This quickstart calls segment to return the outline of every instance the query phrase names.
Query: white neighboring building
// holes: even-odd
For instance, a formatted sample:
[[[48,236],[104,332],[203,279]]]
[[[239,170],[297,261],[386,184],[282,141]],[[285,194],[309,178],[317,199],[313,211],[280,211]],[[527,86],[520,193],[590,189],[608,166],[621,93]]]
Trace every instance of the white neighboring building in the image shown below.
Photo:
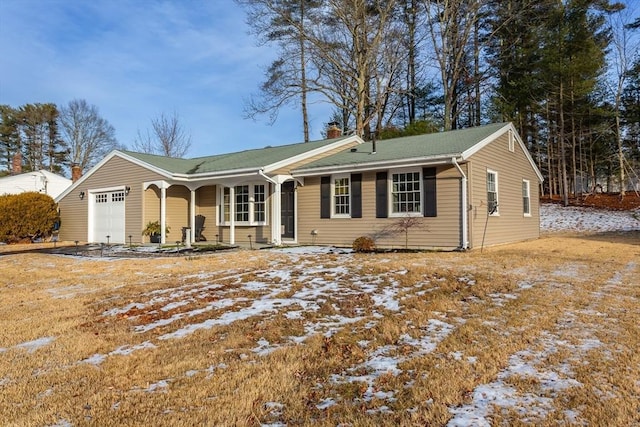
[[[72,184],[72,180],[44,170],[37,171],[12,175],[0,178],[0,195],[5,194],[19,194],[25,192],[37,192],[47,194],[55,199],[59,195]]]

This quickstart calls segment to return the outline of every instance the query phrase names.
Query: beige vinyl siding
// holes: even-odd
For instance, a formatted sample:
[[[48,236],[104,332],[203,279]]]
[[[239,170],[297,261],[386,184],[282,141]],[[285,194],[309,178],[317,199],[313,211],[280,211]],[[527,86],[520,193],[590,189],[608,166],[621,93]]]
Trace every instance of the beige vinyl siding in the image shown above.
[[[142,239],[141,232],[143,228],[143,182],[163,179],[160,175],[146,169],[116,156],[109,160],[68,194],[60,200],[59,205],[63,219],[60,229],[60,240],[86,242],[88,234],[88,214],[89,192],[95,189],[129,186],[131,189],[126,198],[125,234],[127,243],[131,234],[133,243],[140,243]],[[86,195],[83,201],[79,199],[78,195],[83,190]]]
[[[537,176],[520,145],[516,142],[514,152],[509,151],[509,136],[507,132],[469,158],[471,165],[469,175],[471,186],[470,193],[472,209],[470,214],[472,234],[471,241],[472,247],[481,247],[483,235],[486,223],[486,235],[484,241],[484,246],[488,246],[503,243],[538,238],[540,221],[539,214],[539,182]],[[487,200],[486,177],[488,169],[498,173],[498,207],[499,215],[491,216],[487,219]],[[522,191],[522,183],[523,179],[530,181],[531,216],[525,216],[523,212]]]
[[[189,189],[180,185],[173,185],[166,189],[166,225],[170,227],[170,231],[166,238],[166,243],[173,243],[177,241],[182,241],[182,227],[189,227],[190,219],[189,211],[190,207],[190,200],[191,194]]]
[[[208,241],[215,241],[216,227],[216,219],[218,214],[218,210],[216,204],[216,199],[217,187],[213,185],[211,186],[205,186],[196,190],[196,215],[201,215],[205,217],[203,235]]]
[[[270,230],[269,226],[235,226],[235,243],[242,244],[249,244],[249,235],[251,235],[251,242],[268,243],[271,238]],[[218,226],[217,228],[219,241],[229,244],[230,230],[228,226]],[[215,235],[212,240],[215,241]]]
[[[383,231],[402,218],[376,218],[375,186],[376,172],[364,172],[362,179],[362,218],[342,218],[320,219],[320,177],[306,177],[304,186],[297,189],[298,236],[297,241],[302,244],[312,244],[350,246],[357,237],[364,236],[375,237],[378,247],[405,248],[405,236],[403,232],[385,236]],[[437,167],[437,217],[418,217],[420,225],[409,230],[408,246],[412,248],[433,249],[454,249],[460,246],[460,185],[459,174],[452,166]],[[312,237],[311,230],[317,230],[317,235]]]
[[[269,173],[270,176],[285,174],[285,175],[290,174],[290,171],[300,168],[305,165],[325,157],[338,153],[342,151],[347,150],[359,144],[355,142],[335,148],[308,158],[298,162],[288,165],[287,166]]]

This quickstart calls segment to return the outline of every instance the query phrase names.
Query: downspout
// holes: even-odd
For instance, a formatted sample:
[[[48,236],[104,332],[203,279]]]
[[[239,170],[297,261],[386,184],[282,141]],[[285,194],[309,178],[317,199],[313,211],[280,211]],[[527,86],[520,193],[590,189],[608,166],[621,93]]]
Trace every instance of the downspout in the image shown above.
[[[451,159],[453,165],[457,168],[461,176],[461,197],[462,201],[461,205],[462,227],[462,236],[461,249],[465,250],[469,248],[468,239],[468,212],[467,205],[468,207],[467,194],[467,177],[463,170],[462,170],[455,157]]]

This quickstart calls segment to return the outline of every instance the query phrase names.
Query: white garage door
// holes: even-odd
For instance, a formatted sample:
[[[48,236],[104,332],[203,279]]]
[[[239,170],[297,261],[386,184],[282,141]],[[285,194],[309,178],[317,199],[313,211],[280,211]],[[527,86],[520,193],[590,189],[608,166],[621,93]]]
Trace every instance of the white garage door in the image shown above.
[[[93,226],[93,242],[125,243],[125,194],[123,190],[94,193]]]

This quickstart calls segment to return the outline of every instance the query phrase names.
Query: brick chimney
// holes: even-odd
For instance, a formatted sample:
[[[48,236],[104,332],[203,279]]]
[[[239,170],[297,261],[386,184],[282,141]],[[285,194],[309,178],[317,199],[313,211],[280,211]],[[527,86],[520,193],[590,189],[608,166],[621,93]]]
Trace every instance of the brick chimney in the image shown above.
[[[18,151],[14,154],[12,161],[12,165],[11,174],[13,175],[17,175],[22,173],[22,158],[21,153],[22,152]]]
[[[82,177],[82,169],[79,165],[75,164],[73,164],[71,168],[71,174],[72,182],[76,182],[78,179]]]
[[[327,135],[327,139],[333,139],[342,136],[342,132],[341,130],[338,126],[338,122],[332,122],[328,123]]]

